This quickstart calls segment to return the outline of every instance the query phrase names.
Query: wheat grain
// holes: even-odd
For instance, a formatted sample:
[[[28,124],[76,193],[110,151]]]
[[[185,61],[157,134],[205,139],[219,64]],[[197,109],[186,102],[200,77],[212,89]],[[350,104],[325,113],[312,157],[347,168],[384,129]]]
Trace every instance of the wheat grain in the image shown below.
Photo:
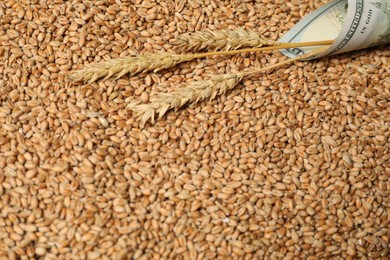
[[[209,30],[207,31],[190,33],[182,34],[178,36],[171,42],[178,50],[185,51],[198,51],[206,49],[211,51],[222,50],[230,50],[237,49],[245,47],[259,47],[267,45],[275,45],[280,44],[272,40],[261,37],[259,34],[252,31],[247,31],[241,28],[233,30],[229,29],[213,31]]]
[[[143,102],[148,102],[151,88],[160,89],[167,85],[177,86],[189,75],[178,69],[149,75],[153,80],[135,77],[131,80],[101,81],[94,85],[72,86],[55,68],[65,72],[76,66],[80,68],[93,60],[114,59],[137,50],[154,51],[171,48],[167,43],[173,35],[188,31],[246,26],[273,38],[283,34],[302,16],[326,1],[189,1],[185,0],[171,1],[138,0],[128,1],[0,1],[0,259],[70,259],[74,258],[95,259],[241,259],[385,259],[389,257],[390,191],[389,115],[390,85],[388,74],[390,50],[386,47],[286,66],[261,78],[247,77],[229,95],[222,95],[218,101],[189,107],[180,113],[171,113],[168,119],[142,127],[125,107],[135,94]],[[204,71],[240,71],[248,68],[246,61],[255,66],[269,59],[272,64],[286,59],[282,54],[275,52],[262,56],[237,56],[233,62],[222,58],[199,61],[182,66],[198,77],[204,75]],[[163,33],[154,36],[152,28],[163,28]],[[180,12],[173,13],[176,1]]]

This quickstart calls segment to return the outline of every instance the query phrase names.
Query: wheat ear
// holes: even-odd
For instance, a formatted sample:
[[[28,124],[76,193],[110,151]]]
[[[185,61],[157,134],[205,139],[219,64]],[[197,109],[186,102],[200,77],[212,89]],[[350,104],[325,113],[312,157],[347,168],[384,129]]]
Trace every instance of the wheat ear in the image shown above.
[[[157,93],[155,96],[151,97],[151,102],[147,104],[131,103],[127,107],[134,111],[135,115],[141,122],[143,124],[150,120],[154,123],[156,115],[160,118],[166,114],[169,110],[174,109],[176,110],[191,102],[196,103],[207,99],[211,100],[215,98],[216,96],[224,94],[235,87],[244,77],[264,72],[299,60],[303,60],[319,54],[325,51],[330,46],[326,46],[310,52],[263,68],[237,73],[232,73],[221,75],[212,75],[206,80],[192,82],[182,88],[175,89],[174,91],[167,93]]]
[[[164,52],[159,52],[157,53],[153,53],[146,55],[141,55],[123,58],[114,59],[94,64],[89,65],[82,69],[74,72],[69,75],[69,79],[74,82],[87,82],[91,83],[101,78],[106,79],[115,76],[118,78],[126,74],[133,75],[138,73],[152,71],[156,72],[160,70],[172,67],[179,63],[195,59],[193,54],[176,54]]]
[[[208,99],[212,99],[219,95],[223,94],[238,84],[241,80],[243,75],[239,73],[235,74],[231,74],[219,75],[211,75],[208,80],[197,81],[193,82],[185,87],[177,89],[169,93],[159,93],[151,98],[151,103],[145,104],[139,104],[131,103],[127,106],[134,111],[136,116],[143,124],[150,119],[153,124],[157,113],[159,118],[166,114],[170,109],[178,109],[191,102],[196,103]]]
[[[188,33],[182,34],[176,37],[172,42],[172,43],[178,50],[183,51],[198,51],[206,49],[211,51],[222,50],[233,50],[246,47],[259,47],[267,45],[276,45],[281,44],[270,39],[264,38],[259,35],[259,34],[252,31],[247,31],[241,28],[233,30],[229,29],[213,31],[210,30],[201,32]]]
[[[241,53],[256,52],[299,47],[311,46],[328,45],[334,41],[330,40],[328,41],[302,42],[303,43],[281,43],[281,45],[264,47],[243,49],[226,51],[220,51],[201,53],[179,54],[169,53],[165,52],[153,53],[146,55],[140,55],[131,57],[114,59],[98,63],[88,65],[83,69],[71,72],[68,76],[71,81],[76,82],[87,82],[91,83],[101,78],[107,79],[115,75],[117,79],[125,74],[134,75],[138,73],[152,71],[156,72],[160,70],[169,68],[183,62],[192,60],[198,58],[203,58],[215,55],[233,55]]]

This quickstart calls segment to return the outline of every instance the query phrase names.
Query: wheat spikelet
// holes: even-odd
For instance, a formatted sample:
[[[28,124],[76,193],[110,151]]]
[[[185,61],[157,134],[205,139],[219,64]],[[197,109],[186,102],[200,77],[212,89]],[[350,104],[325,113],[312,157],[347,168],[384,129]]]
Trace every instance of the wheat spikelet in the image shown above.
[[[239,28],[234,30],[227,29],[223,30],[213,31],[209,30],[209,31],[190,33],[183,34],[178,36],[172,43],[178,49],[184,51],[198,51],[206,49],[211,51],[220,50],[230,50],[237,49],[245,47],[260,47],[266,45],[274,45],[279,44],[272,40],[261,37],[259,34]]]
[[[143,124],[150,119],[153,123],[157,114],[159,119],[172,109],[178,109],[191,102],[196,103],[207,99],[212,100],[217,96],[225,93],[229,90],[233,88],[242,80],[243,74],[239,73],[229,73],[231,74],[217,75],[212,75],[206,80],[192,82],[185,87],[176,89],[172,92],[166,93],[159,93],[151,98],[151,103],[147,104],[129,104],[128,107],[134,111],[136,116]]]
[[[145,55],[141,55],[130,57],[114,59],[99,63],[89,65],[82,69],[69,74],[69,79],[74,82],[87,82],[91,83],[103,77],[106,79],[115,76],[118,78],[126,74],[134,75],[138,73],[152,71],[156,72],[163,69],[169,68],[183,62],[194,59],[194,54],[175,54],[162,52]]]

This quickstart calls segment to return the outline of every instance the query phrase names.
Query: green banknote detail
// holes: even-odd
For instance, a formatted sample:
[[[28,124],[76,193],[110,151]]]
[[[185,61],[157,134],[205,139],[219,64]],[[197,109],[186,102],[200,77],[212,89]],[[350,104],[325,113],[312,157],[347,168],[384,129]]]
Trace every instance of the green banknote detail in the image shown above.
[[[300,42],[330,40],[334,40],[334,42],[326,52],[311,58],[317,58],[321,56],[331,55],[371,47],[377,45],[390,43],[390,0],[334,0],[310,13],[305,17],[279,40],[281,42]],[[297,48],[290,49],[283,51],[284,54],[291,57],[306,53],[318,47],[314,46],[315,47]]]

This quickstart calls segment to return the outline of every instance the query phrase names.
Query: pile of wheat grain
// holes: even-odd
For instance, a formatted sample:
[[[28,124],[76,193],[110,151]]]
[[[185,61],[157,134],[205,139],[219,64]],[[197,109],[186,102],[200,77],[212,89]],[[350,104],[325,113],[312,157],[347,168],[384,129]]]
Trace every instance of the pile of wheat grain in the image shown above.
[[[165,70],[77,85],[70,82],[66,74],[95,62],[151,52],[174,51],[171,41],[177,35],[194,31],[244,28],[276,41],[305,14],[329,1],[308,0],[302,1],[200,1],[106,0],[102,1],[22,0],[0,1],[0,259],[7,259],[187,259],[264,259],[385,258],[389,256],[390,230],[390,109],[389,46],[305,62],[297,62],[265,74],[246,77],[232,90],[211,101],[204,101],[168,113],[153,124],[149,122],[142,126],[127,105],[135,101],[148,102],[162,92],[171,92],[187,82],[204,79],[207,74],[237,73],[249,67],[258,68],[286,60],[279,52],[214,57],[186,62]]]

